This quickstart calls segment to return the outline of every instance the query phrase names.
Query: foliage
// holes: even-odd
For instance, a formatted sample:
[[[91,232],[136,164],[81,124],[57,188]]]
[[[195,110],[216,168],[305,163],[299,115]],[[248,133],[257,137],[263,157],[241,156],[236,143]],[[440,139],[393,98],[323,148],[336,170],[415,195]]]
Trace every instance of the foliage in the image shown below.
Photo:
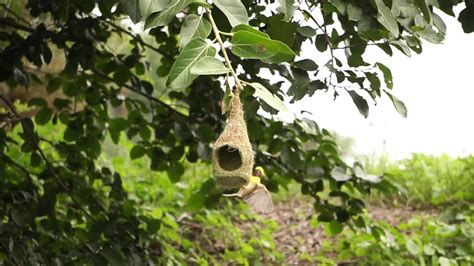
[[[457,215],[446,221],[439,221],[434,217],[426,216],[413,218],[407,222],[394,226],[384,221],[372,222],[369,230],[345,231],[333,244],[330,240],[326,240],[316,260],[323,264],[336,264],[336,262],[347,262],[357,265],[455,265],[471,265],[474,260],[474,244],[473,240],[474,228],[474,209],[465,204],[460,210],[456,211]],[[336,253],[336,258],[326,258],[328,253]]]
[[[179,201],[157,203],[151,213],[140,206],[168,192],[166,187],[153,188],[154,195],[140,192],[132,193],[129,186],[147,192],[149,182],[161,184],[166,175],[174,187],[179,185],[189,163],[208,162],[211,144],[226,123],[219,104],[224,97],[222,82],[236,84],[236,91],[251,82],[242,92],[251,140],[255,144],[257,163],[266,167],[270,176],[264,181],[269,189],[276,192],[293,180],[301,184],[301,192],[312,196],[321,221],[328,221],[337,232],[345,222],[359,221],[364,203],[342,189],[368,193],[373,185],[355,176],[352,169],[340,159],[337,146],[328,131],[319,129],[314,121],[299,117],[288,124],[256,114],[276,114],[285,94],[294,102],[312,95],[317,90],[331,90],[335,96],[347,91],[362,115],[367,116],[369,111],[365,93],[374,101],[386,93],[403,116],[407,109],[390,91],[393,86],[391,71],[380,62],[366,63],[362,57],[368,46],[378,47],[391,56],[393,47],[409,55],[411,50],[421,52],[421,38],[438,44],[444,39],[445,27],[436,12],[442,11],[452,15],[452,8],[459,1],[425,2],[400,1],[396,4],[382,1],[304,1],[296,8],[294,1],[284,1],[283,15],[274,10],[264,14],[268,2],[216,0],[211,4],[201,0],[154,1],[148,0],[119,1],[113,0],[23,0],[3,2],[1,23],[0,80],[7,91],[13,92],[27,86],[48,92],[30,100],[28,104],[36,113],[34,120],[22,114],[6,95],[0,97],[7,120],[0,130],[1,219],[0,230],[0,253],[6,264],[141,264],[161,260],[172,263],[181,260],[175,252],[190,248],[185,242],[178,243],[178,221],[171,208],[179,206]],[[117,145],[125,137],[133,142],[127,154],[133,159],[141,159],[151,171],[145,185],[132,178],[141,172],[103,163],[108,137]],[[220,192],[209,178],[196,193],[187,207],[197,210],[218,204]],[[298,59],[303,43],[314,44],[314,49],[331,57],[326,63],[313,58]],[[135,22],[142,21],[154,43],[150,43],[137,32],[129,30],[125,15]],[[292,85],[286,92],[283,86],[259,75],[261,69],[268,69]],[[459,19],[466,31],[470,31],[472,5],[468,3]],[[325,188],[327,183],[332,197],[341,199],[337,205],[329,203],[317,194]],[[330,176],[333,169],[340,169],[353,178],[338,182]],[[225,59],[226,72],[214,64],[207,65],[202,60],[219,59],[217,52]],[[112,40],[130,44],[126,49],[114,50]],[[49,69],[51,62],[59,62],[55,72]],[[231,43],[228,55],[222,39]],[[118,163],[127,166],[126,155]],[[224,76],[205,75],[230,72]]]
[[[367,172],[377,174],[382,174],[392,182],[399,185],[403,193],[401,197],[396,197],[386,202],[396,203],[396,202],[422,206],[451,204],[455,202],[474,202],[474,196],[473,192],[474,190],[474,156],[452,158],[446,155],[437,156],[418,154],[413,154],[411,158],[402,160],[397,162],[385,162],[383,158],[374,161],[366,160],[366,168]]]

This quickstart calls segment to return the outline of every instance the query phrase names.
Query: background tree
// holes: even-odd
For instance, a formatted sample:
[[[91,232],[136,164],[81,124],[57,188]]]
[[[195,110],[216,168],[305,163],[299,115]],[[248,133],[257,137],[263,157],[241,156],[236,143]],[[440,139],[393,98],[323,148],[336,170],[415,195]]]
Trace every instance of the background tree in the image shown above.
[[[301,184],[301,193],[313,196],[319,221],[328,222],[334,232],[341,231],[342,223],[362,227],[366,226],[361,216],[364,203],[354,196],[355,192],[367,194],[374,188],[387,192],[395,189],[387,180],[374,184],[365,180],[359,172],[341,160],[336,143],[327,130],[320,130],[316,123],[299,115],[291,122],[278,121],[273,115],[287,110],[282,100],[287,95],[293,103],[312,95],[318,90],[324,90],[338,96],[352,98],[360,113],[367,118],[369,111],[367,100],[375,101],[384,95],[389,97],[400,114],[406,117],[407,111],[403,103],[392,94],[393,83],[391,71],[380,62],[365,62],[365,49],[381,49],[390,56],[395,48],[408,56],[411,52],[422,53],[422,39],[436,43],[443,42],[446,28],[438,12],[454,16],[452,8],[462,1],[393,0],[357,1],[281,1],[187,0],[168,1],[164,0],[101,1],[87,0],[31,0],[27,1],[7,1],[2,4],[0,70],[3,109],[0,133],[0,215],[0,250],[8,263],[19,264],[73,262],[102,264],[107,260],[113,264],[126,261],[133,265],[167,256],[163,241],[154,234],[165,226],[174,227],[165,215],[148,215],[123,187],[121,174],[100,160],[104,152],[103,142],[110,138],[116,145],[123,136],[133,141],[129,159],[149,159],[151,171],[166,172],[172,182],[179,182],[188,163],[209,162],[212,143],[224,127],[226,102],[234,85],[243,88],[242,94],[251,141],[255,146],[257,164],[265,166],[269,175],[263,182],[272,191],[276,192],[293,180]],[[210,176],[192,199],[193,209],[218,207],[221,191],[216,188]],[[458,16],[465,32],[474,31],[474,3],[466,0],[466,7]],[[20,88],[26,88],[28,106],[35,108],[33,120],[21,111],[26,108],[10,101]],[[339,199],[336,203],[318,195],[326,186],[330,189],[329,197]],[[129,19],[135,23],[143,21],[146,32],[134,31]],[[315,51],[302,53],[302,45],[310,45]],[[266,69],[274,76],[260,75],[260,71]],[[34,93],[44,89],[48,94]]]

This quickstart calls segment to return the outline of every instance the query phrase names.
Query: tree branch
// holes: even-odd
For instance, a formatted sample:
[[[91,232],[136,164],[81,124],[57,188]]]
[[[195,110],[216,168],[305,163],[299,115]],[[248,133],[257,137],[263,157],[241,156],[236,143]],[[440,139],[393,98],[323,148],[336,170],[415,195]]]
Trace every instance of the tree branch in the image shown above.
[[[12,159],[6,155],[2,153],[0,153],[0,155],[7,163],[12,165],[13,166],[17,168],[22,172],[29,178],[30,178],[31,174],[26,168],[16,162]]]
[[[386,41],[386,42],[375,43],[374,41],[374,43],[370,43],[360,44],[361,43],[355,44],[340,47],[336,47],[332,49],[344,49],[348,48],[361,46],[365,45],[367,46],[371,45],[375,45],[390,44],[390,41]]]
[[[144,97],[151,101],[152,101],[159,104],[163,106],[174,114],[178,115],[182,117],[187,118],[187,116],[173,108],[168,104],[155,97],[144,92],[139,91],[127,84],[118,84],[114,79],[103,73],[99,70],[94,68],[91,68],[92,72],[97,75],[107,80],[125,88]]]
[[[32,33],[33,31],[34,33],[35,29],[31,28],[30,27],[19,24],[9,19],[4,18],[0,18],[0,25],[4,25],[17,29]]]
[[[332,67],[333,69],[334,67],[334,62],[335,58],[334,53],[334,49],[329,36],[326,25],[323,26],[319,24],[319,22],[310,14],[310,18],[318,27],[320,29],[323,31],[325,39],[330,51],[331,59],[330,63]],[[330,86],[332,83],[332,78],[333,72],[330,68],[329,82]],[[312,11],[310,7],[309,7],[308,3],[306,3],[311,13]],[[321,6],[325,3],[321,2]]]
[[[211,11],[210,9],[206,9],[208,14],[209,19],[211,23],[213,30],[214,33],[217,40],[220,45],[223,56],[228,67],[232,75],[235,80],[236,85],[236,89],[235,94],[239,94],[241,89],[243,89],[243,87],[238,77],[231,64],[231,62],[227,54],[226,49],[220,35],[221,33],[217,27],[217,26],[212,16]]]
[[[103,21],[107,24],[119,31],[126,34],[138,42],[143,46],[149,48],[154,51],[168,58],[172,58],[172,56],[164,51],[149,44],[144,41],[143,40],[140,36],[135,35],[122,27],[106,19],[101,17],[96,17],[99,19]]]
[[[24,18],[19,15],[12,10],[6,5],[8,4],[5,4],[1,3],[0,6],[4,9],[9,13],[11,14],[17,19],[25,23],[26,25],[31,26],[31,23]]]

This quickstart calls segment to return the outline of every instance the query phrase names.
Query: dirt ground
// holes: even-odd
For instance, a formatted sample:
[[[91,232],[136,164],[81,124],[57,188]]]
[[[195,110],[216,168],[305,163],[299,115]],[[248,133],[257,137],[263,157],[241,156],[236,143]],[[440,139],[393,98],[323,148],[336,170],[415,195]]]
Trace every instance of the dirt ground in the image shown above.
[[[305,253],[312,257],[316,255],[321,246],[323,240],[331,239],[324,232],[321,226],[314,228],[310,225],[312,216],[314,212],[311,202],[304,202],[300,200],[295,200],[276,204],[274,212],[268,215],[268,218],[275,220],[279,225],[274,237],[277,244],[277,250],[282,251],[285,258],[285,263],[289,265],[302,265],[299,258],[301,254]],[[394,225],[409,221],[415,215],[430,215],[432,211],[423,211],[410,209],[394,208],[388,208],[380,206],[368,206],[367,211],[369,216],[376,220],[383,220],[388,223]],[[247,223],[242,223],[240,228],[245,229]]]

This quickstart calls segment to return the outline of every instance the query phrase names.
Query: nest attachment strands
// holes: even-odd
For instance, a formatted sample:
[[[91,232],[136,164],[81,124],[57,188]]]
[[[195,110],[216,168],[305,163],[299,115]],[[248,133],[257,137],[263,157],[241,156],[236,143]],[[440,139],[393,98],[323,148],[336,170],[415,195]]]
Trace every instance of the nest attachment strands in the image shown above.
[[[246,124],[244,118],[244,114],[239,96],[236,93],[230,101],[229,115],[226,126],[214,145],[213,150],[213,173],[217,186],[224,188],[237,188],[247,183],[248,180],[251,175],[254,162],[254,157],[251,144],[249,140]]]

